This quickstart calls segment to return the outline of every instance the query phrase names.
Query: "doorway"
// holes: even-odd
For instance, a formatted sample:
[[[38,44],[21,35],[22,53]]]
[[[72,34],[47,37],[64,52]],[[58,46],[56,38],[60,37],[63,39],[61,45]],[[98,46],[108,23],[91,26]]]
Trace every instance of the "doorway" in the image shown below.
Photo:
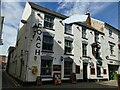
[[[87,63],[83,63],[83,81],[87,81],[87,66],[88,64]]]
[[[108,65],[109,71],[109,80],[116,80],[117,79],[116,76],[118,69],[119,66],[117,65]]]

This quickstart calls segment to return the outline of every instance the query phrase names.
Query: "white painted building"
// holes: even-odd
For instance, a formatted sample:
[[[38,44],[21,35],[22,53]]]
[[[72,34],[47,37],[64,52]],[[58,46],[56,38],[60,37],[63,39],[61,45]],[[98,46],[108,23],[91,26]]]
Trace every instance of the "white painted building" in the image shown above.
[[[3,45],[2,38],[2,31],[3,27],[4,17],[2,16],[0,16],[0,45]]]
[[[115,65],[116,69],[112,71],[118,71],[118,68],[120,64],[120,59],[118,59],[118,33],[120,33],[120,31],[105,23],[95,19],[92,18],[91,19],[89,13],[85,23],[80,22],[76,22],[68,24],[63,24],[63,19],[64,21],[68,17],[52,11],[32,3],[26,3],[19,29],[16,46],[14,50],[14,55],[13,59],[14,63],[11,62],[9,65],[13,65],[11,69],[9,69],[10,73],[14,68],[14,74],[11,73],[13,76],[25,82],[32,82],[36,81],[36,76],[41,76],[43,81],[50,80],[54,79],[53,78],[53,74],[56,73],[60,73],[61,75],[61,79],[64,80],[69,79],[70,73],[74,72],[75,73],[76,73],[77,80],[86,80],[84,81],[90,80],[105,79],[110,80],[110,75],[109,77],[110,72],[109,68],[111,68],[110,64],[111,65]],[[112,30],[112,34],[114,39],[113,39],[108,35],[110,34],[109,29]],[[112,48],[109,47],[111,42],[114,45],[114,50],[111,50]]]

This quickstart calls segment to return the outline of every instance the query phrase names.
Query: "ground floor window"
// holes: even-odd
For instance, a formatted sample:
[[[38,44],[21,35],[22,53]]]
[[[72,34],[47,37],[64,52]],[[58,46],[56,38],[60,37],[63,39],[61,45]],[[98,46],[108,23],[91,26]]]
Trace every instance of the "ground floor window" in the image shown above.
[[[76,65],[76,73],[79,74],[80,74],[80,66]]]
[[[95,68],[91,68],[91,75],[95,75]]]
[[[66,76],[70,76],[70,73],[72,73],[72,62],[66,61],[64,63],[64,75]]]
[[[41,75],[50,76],[51,76],[52,72],[52,60],[41,60]]]
[[[105,69],[103,69],[103,74],[107,74],[107,70]]]

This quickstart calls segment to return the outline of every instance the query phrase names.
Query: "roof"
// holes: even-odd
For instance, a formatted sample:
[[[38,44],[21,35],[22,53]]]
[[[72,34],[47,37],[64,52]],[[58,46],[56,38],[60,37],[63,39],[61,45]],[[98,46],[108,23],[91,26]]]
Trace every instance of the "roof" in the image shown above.
[[[57,12],[51,10],[46,8],[33,3],[31,2],[27,2],[30,4],[31,8],[33,8],[34,9],[45,13],[48,14],[58,17],[62,19],[65,19],[69,17],[67,16],[66,16]],[[81,22],[75,22],[72,24],[77,24],[78,25],[88,27],[86,28],[91,29],[102,34],[105,34],[103,33],[98,31],[98,30],[91,26],[89,26],[85,23]]]
[[[66,19],[68,17],[64,15],[51,10],[44,7],[38,5],[31,2],[29,2],[29,3],[33,9],[38,10],[42,12],[50,14],[58,17],[62,19]]]
[[[106,25],[114,29],[115,29],[120,32],[120,30],[116,28],[105,22],[105,26]]]

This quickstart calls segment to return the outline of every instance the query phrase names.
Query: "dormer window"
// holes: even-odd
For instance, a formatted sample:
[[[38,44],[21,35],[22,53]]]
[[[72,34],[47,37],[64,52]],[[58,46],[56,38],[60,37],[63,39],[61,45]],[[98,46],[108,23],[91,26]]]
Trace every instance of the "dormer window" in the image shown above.
[[[44,23],[44,27],[47,28],[53,29],[54,21],[54,17],[49,15],[45,15]]]
[[[110,38],[112,35],[112,31],[113,30],[109,29],[109,34]]]
[[[99,34],[95,32],[95,42],[98,42],[99,38]]]
[[[87,36],[86,31],[86,27],[82,27],[82,38],[86,38],[86,34]]]
[[[65,24],[65,33],[71,34],[72,32],[72,24]]]

